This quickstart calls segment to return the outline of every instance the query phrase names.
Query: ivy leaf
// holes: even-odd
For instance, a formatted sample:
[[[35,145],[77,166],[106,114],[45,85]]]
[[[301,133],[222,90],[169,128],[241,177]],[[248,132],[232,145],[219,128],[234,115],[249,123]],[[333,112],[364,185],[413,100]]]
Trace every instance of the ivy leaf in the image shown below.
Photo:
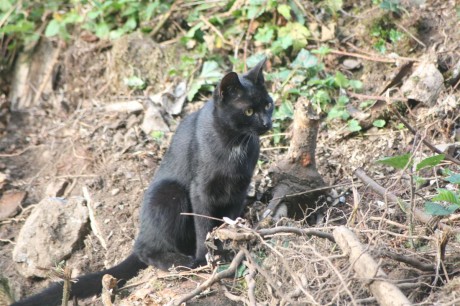
[[[348,127],[351,132],[357,132],[363,129],[362,128],[361,126],[360,126],[358,121],[354,119],[348,121]]]
[[[276,109],[273,115],[273,119],[278,119],[283,120],[288,118],[292,118],[294,113],[294,109],[292,103],[288,100],[283,100],[283,101],[280,106]]]
[[[296,58],[292,63],[291,66],[293,68],[302,68],[306,69],[311,68],[317,65],[318,63],[318,59],[307,50],[303,49],[301,49]]]
[[[60,24],[57,20],[53,19],[48,24],[45,31],[45,35],[46,37],[50,37],[54,36],[58,34],[60,29]]]
[[[350,87],[356,91],[358,91],[362,90],[363,86],[363,83],[361,81],[357,80],[349,80],[349,87]]]
[[[460,174],[454,174],[444,179],[446,180],[447,181],[448,181],[453,184],[460,184]]]
[[[266,55],[262,53],[258,53],[249,57],[246,62],[249,69],[254,67],[262,60],[266,57]]]
[[[311,34],[309,30],[303,25],[297,22],[289,22],[283,27],[279,28],[278,33],[278,37],[289,37],[292,39],[292,43],[294,50],[299,50],[303,48],[307,45],[307,39]]]
[[[438,189],[438,195],[432,198],[432,201],[436,201],[438,202],[442,201],[454,204],[460,205],[460,201],[458,195],[451,191],[446,189]]]
[[[408,165],[410,158],[411,155],[409,153],[403,155],[391,157],[385,157],[381,159],[377,160],[377,162],[393,167],[397,169],[404,169]]]
[[[440,204],[431,202],[426,202],[425,205],[425,212],[430,215],[437,216],[444,216],[449,215],[455,212],[459,207],[458,205],[453,204],[446,207]]]
[[[258,30],[255,36],[253,37],[257,40],[256,41],[263,43],[269,43],[273,40],[274,32],[274,28],[266,24],[264,27],[258,29]]]
[[[386,122],[386,121],[382,119],[377,119],[379,120],[376,120],[373,122],[373,126],[380,128],[383,128],[385,126]]]
[[[290,14],[291,9],[290,6],[286,5],[287,4],[283,4],[278,6],[277,10],[287,21],[291,20],[291,12]]]
[[[419,163],[416,166],[416,171],[418,171],[424,168],[429,167],[433,167],[437,165],[444,159],[445,155],[443,154],[438,154],[440,155],[435,155],[424,159]]]

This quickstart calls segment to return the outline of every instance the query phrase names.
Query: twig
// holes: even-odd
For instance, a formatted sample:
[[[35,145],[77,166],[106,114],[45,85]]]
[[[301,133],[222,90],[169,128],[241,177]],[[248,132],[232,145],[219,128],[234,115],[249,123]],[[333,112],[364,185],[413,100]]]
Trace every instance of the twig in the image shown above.
[[[223,219],[213,217],[199,214],[193,213],[180,213],[180,215],[188,216],[192,216],[201,217],[203,218],[215,220],[223,222]]]
[[[385,188],[381,186],[366,174],[362,168],[357,168],[354,173],[358,178],[366,184],[372,189],[384,198],[388,198],[391,202],[398,203],[402,210],[410,209],[409,205],[398,198],[393,194],[389,192]],[[427,224],[431,221],[431,216],[427,215],[422,211],[416,208],[414,210],[414,216],[417,220]],[[438,225],[441,229],[446,230],[452,230],[450,226],[449,226],[440,222],[439,221]]]
[[[100,242],[102,246],[105,250],[107,250],[107,246],[106,242],[101,233],[99,226],[95,217],[94,211],[92,207],[91,198],[88,190],[86,186],[83,186],[82,191],[83,191],[83,195],[87,203],[88,211],[89,211],[90,225],[93,232]]]
[[[221,38],[223,43],[233,46],[233,44],[227,40],[225,38],[221,32],[211,23],[202,15],[200,15],[200,20],[202,21],[213,31]]]
[[[432,264],[427,264],[413,258],[408,257],[403,255],[391,252],[387,250],[382,250],[380,252],[382,256],[385,256],[397,261],[405,263],[409,265],[422,271],[428,272],[432,272],[435,271],[436,267]]]
[[[322,187],[317,188],[308,190],[301,192],[284,195],[283,197],[275,197],[271,200],[277,200],[285,198],[294,197],[301,195],[318,191],[321,191],[338,187],[350,186],[353,183],[342,183],[344,184],[339,184]],[[357,184],[354,186],[358,187],[362,186],[361,184]]]
[[[379,62],[388,63],[396,63],[398,59],[403,60],[418,62],[421,60],[417,59],[404,57],[398,57],[397,59],[381,58],[383,57],[372,56],[372,57],[360,54],[343,51],[337,50],[331,50],[330,53],[340,55],[350,56],[352,57],[361,58],[366,60]]]
[[[231,263],[229,267],[225,270],[218,273],[215,273],[217,271],[216,269],[214,273],[209,279],[204,282],[191,292],[171,301],[166,305],[170,306],[178,306],[187,301],[191,299],[205,290],[211,286],[215,283],[225,278],[228,278],[234,276],[236,271],[238,267],[245,257],[245,254],[243,250],[240,250],[234,258]]]
[[[18,152],[6,154],[0,154],[0,158],[16,157],[21,155],[28,151],[29,150],[33,148],[36,148],[41,146],[43,145],[31,145],[33,146],[29,146],[22,150]]]
[[[458,165],[460,165],[460,161],[448,153],[447,152],[443,152],[437,148],[428,141],[425,137],[422,141],[424,144],[434,152],[438,154],[444,154],[446,159]],[[405,120],[399,112],[394,108],[390,106],[390,109],[406,127],[412,134],[416,135],[417,131],[409,124],[407,120]]]
[[[62,306],[67,306],[70,297],[71,283],[71,269],[67,266],[65,266],[63,273],[63,295],[61,303]]]
[[[255,295],[256,282],[255,282],[254,278],[256,274],[256,270],[254,266],[248,261],[245,261],[244,264],[248,267],[249,271],[249,272],[245,277],[246,282],[248,289],[247,288],[249,301],[248,305],[255,306],[257,305],[257,301]]]
[[[169,18],[175,8],[178,1],[174,1],[167,12],[163,15],[162,16],[160,20],[156,25],[154,29],[149,33],[150,37],[154,37],[163,26],[164,24]]]
[[[396,22],[396,26],[400,28],[404,31],[413,39],[418,43],[424,47],[425,48],[427,47],[423,42],[416,37],[409,31],[403,26],[401,24],[397,23]]]
[[[311,235],[327,239],[333,242],[335,242],[333,235],[329,233],[323,232],[318,230],[304,229],[297,228],[285,226],[282,226],[273,228],[265,229],[261,229],[256,232],[261,235],[263,237],[270,235],[272,235],[282,233],[293,233],[299,235]]]

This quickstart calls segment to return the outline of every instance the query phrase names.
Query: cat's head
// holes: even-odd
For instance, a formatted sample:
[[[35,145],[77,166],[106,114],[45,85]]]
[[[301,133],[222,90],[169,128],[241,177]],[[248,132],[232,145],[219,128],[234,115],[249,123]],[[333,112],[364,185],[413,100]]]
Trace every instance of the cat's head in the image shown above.
[[[274,108],[274,104],[266,89],[263,74],[263,68],[266,60],[264,59],[249,71],[245,74],[239,75],[235,72],[231,72],[225,75],[215,89],[213,97],[215,105],[215,112],[218,119],[223,122],[234,131],[244,134],[262,134],[268,131],[272,126],[271,116]]]

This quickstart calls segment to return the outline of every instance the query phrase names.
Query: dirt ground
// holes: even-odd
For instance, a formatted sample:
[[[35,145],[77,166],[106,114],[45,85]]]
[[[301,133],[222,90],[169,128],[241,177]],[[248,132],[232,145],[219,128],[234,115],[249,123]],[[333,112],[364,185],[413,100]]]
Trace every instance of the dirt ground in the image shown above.
[[[115,102],[147,100],[146,92],[131,92],[115,93],[107,83],[114,80],[113,75],[107,68],[111,59],[111,47],[96,47],[97,42],[86,42],[80,39],[63,49],[59,58],[61,74],[57,87],[41,104],[19,112],[2,109],[0,120],[5,123],[0,131],[0,173],[6,176],[0,188],[2,194],[16,190],[25,191],[27,195],[18,214],[0,222],[0,276],[8,279],[16,297],[28,295],[47,286],[51,280],[26,279],[18,273],[11,254],[19,231],[36,204],[46,197],[49,191],[65,184],[62,197],[81,196],[85,186],[89,191],[97,222],[108,246],[106,250],[92,230],[88,233],[66,263],[76,275],[111,267],[129,255],[138,230],[139,207],[145,190],[167,147],[170,134],[160,139],[154,139],[141,130],[144,111],[121,112],[105,110],[103,106]],[[318,136],[317,151],[317,169],[329,185],[345,184],[336,188],[337,192],[345,195],[345,203],[328,208],[326,227],[345,224],[353,211],[356,194],[360,195],[362,205],[356,227],[364,230],[366,222],[383,213],[376,204],[380,199],[354,178],[353,171],[360,166],[383,186],[391,186],[399,176],[395,169],[375,163],[378,158],[404,153],[413,149],[414,137],[408,130],[396,128],[400,121],[391,115],[384,129],[372,128],[360,134],[348,134],[341,123],[323,123]],[[402,20],[407,28],[419,22],[418,42],[412,40],[400,55],[417,59],[427,56],[435,56],[437,65],[442,73],[450,71],[460,60],[460,25],[454,9],[455,1],[428,1],[428,5],[411,11],[412,20]],[[460,127],[460,86],[446,86],[432,108],[418,105],[407,112],[407,119],[434,144],[452,143],[459,140],[454,131]],[[123,301],[124,305],[163,305],[172,297],[191,291],[202,278],[210,276],[206,272],[182,278],[168,278],[165,274],[150,268],[128,284],[142,283],[131,287],[131,296]],[[342,65],[343,57],[330,54],[326,60],[328,68],[341,70],[364,83],[364,92],[370,95],[378,93],[384,83],[390,82],[399,68],[394,65],[359,58],[361,68],[355,71],[346,70]],[[364,15],[352,21],[356,26],[346,27],[349,32],[342,35],[354,37],[355,45],[372,53],[362,32],[370,16]],[[223,296],[208,292],[210,297],[203,297],[187,305],[228,305],[232,302]],[[285,149],[275,149],[270,141],[264,141],[262,155],[268,165],[279,155],[285,153]],[[426,290],[413,299],[420,304],[423,300],[435,302],[440,290]],[[173,118],[176,123],[185,115],[199,106],[187,103],[181,114]],[[397,195],[408,194],[404,184],[392,188]],[[378,239],[370,234],[363,234],[364,241],[379,244]],[[459,251],[457,239],[453,239],[449,255]],[[171,84],[179,80],[160,75],[163,84]],[[397,264],[393,262],[384,264],[385,270],[391,273]],[[263,179],[266,169],[261,169],[256,176],[256,183]],[[431,154],[428,148],[421,146],[418,154]],[[7,96],[5,92],[0,98],[1,105],[7,105]],[[386,240],[386,244],[403,245],[402,241]],[[89,299],[86,305],[96,305],[101,301]],[[149,88],[149,95],[165,88]],[[336,45],[346,47],[346,42],[338,40]],[[376,304],[371,299],[369,305]]]

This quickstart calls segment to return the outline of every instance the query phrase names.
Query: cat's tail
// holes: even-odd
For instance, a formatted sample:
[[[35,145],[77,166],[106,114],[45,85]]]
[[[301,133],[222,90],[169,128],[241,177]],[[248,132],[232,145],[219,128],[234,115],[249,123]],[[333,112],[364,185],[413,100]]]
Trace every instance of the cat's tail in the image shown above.
[[[102,289],[102,278],[105,274],[109,274],[118,279],[124,282],[137,275],[140,270],[144,269],[148,266],[140,260],[135,254],[132,254],[119,264],[109,269],[85,275],[78,278],[77,282],[71,284],[70,299],[76,298],[79,299],[86,298],[100,293]],[[63,282],[55,283],[43,291],[37,294],[12,304],[11,306],[52,306],[61,304],[63,293]],[[118,285],[122,285],[121,281]]]

